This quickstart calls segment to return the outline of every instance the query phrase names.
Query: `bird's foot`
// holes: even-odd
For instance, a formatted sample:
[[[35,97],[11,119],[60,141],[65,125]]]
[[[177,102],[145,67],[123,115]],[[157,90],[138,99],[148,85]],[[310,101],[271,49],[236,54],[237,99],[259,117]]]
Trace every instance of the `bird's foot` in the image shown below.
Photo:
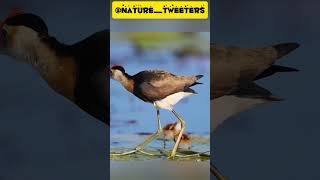
[[[136,150],[134,151],[139,152],[143,154],[151,156],[155,156],[155,154],[144,151],[144,147],[143,146],[139,146],[134,149]]]
[[[169,157],[166,158],[169,160],[173,160],[179,158],[187,158],[196,157],[200,157],[201,156],[200,152],[199,154],[184,155],[177,154],[173,156],[174,155],[170,155]]]
[[[142,147],[136,147],[135,149],[127,152],[117,153],[110,153],[110,156],[124,156],[138,153],[139,151],[139,153],[151,156],[155,156],[156,155],[145,151],[144,151]]]
[[[138,151],[136,150],[130,150],[132,151],[117,153],[113,153],[115,152],[110,153],[110,156],[124,156],[132,154],[134,154]]]
[[[171,155],[167,157],[167,160],[173,160],[178,156],[173,156]]]
[[[206,154],[209,152],[202,152],[186,151],[182,151],[178,153],[173,155],[172,153],[171,155],[166,158],[169,160],[173,160],[179,158],[187,158],[206,157],[210,158],[210,155]]]

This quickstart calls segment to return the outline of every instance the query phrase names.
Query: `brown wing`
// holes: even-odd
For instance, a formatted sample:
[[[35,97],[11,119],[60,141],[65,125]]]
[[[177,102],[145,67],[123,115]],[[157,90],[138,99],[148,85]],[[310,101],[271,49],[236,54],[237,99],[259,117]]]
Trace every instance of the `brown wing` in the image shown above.
[[[256,77],[269,67],[276,61],[277,57],[277,51],[273,47],[259,48],[254,48],[250,49],[248,48],[226,47],[228,48],[211,45],[211,58],[213,58],[213,63],[211,63],[211,78],[213,83],[211,83],[211,89],[213,89],[211,97],[216,98],[228,94],[232,92],[237,88],[240,83],[253,81]]]
[[[171,73],[165,71],[153,70],[151,71],[143,71],[133,76],[133,78],[135,82],[135,86],[134,91],[133,93],[141,99],[145,101],[151,102],[162,99],[170,95],[178,92],[187,91],[189,86],[190,86],[196,82],[197,78],[192,76],[177,76]]]
[[[273,46],[261,48],[249,48],[227,47],[223,47],[215,45],[211,45],[211,58],[213,59],[213,63],[211,63],[211,79],[213,80],[211,84],[211,99],[223,96],[235,91],[239,86],[241,84],[246,84],[250,83],[255,80],[270,76],[271,75],[278,72],[286,72],[297,71],[296,69],[280,66],[273,65],[276,60],[286,55],[300,46],[298,43],[282,43]]]
[[[108,63],[109,53],[109,30],[104,30],[106,31],[101,31],[94,34],[82,41],[70,47],[72,54],[75,58],[78,65],[78,75],[77,86],[75,92],[76,95],[75,102],[79,107],[94,117],[105,123],[109,124],[110,119],[109,116],[109,79],[107,76],[106,70]]]

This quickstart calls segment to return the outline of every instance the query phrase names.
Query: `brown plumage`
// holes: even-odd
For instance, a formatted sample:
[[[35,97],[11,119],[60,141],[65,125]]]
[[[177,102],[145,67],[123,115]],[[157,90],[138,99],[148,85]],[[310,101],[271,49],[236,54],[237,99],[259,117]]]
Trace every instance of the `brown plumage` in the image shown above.
[[[164,141],[168,140],[173,140],[175,143],[177,140],[178,136],[181,129],[181,124],[177,122],[175,123],[170,123],[166,125],[163,129]],[[192,142],[190,137],[186,134],[182,134],[181,139],[179,145],[180,148],[185,149],[189,149],[191,146]],[[166,145],[165,142],[164,143],[164,145]]]
[[[179,144],[179,148],[184,149],[190,149],[192,144],[191,138],[186,134],[182,134],[181,139]],[[174,138],[174,142],[176,142],[178,137],[177,134]]]
[[[110,72],[111,78],[118,81],[130,92],[142,100],[146,102],[152,103],[155,107],[157,112],[158,128],[157,132],[149,137],[146,141],[137,147],[132,151],[125,153],[119,155],[125,155],[137,152],[142,150],[145,146],[158,137],[159,137],[163,130],[161,127],[160,117],[160,113],[159,109],[165,109],[171,111],[178,120],[181,125],[181,127],[177,136],[177,140],[173,149],[170,157],[173,158],[175,157],[179,144],[181,141],[186,124],[185,122],[173,109],[174,105],[184,98],[197,93],[189,87],[191,87],[198,84],[202,84],[196,81],[202,77],[202,75],[192,76],[178,76],[168,72],[159,70],[149,70],[140,72],[132,76],[126,73],[124,67],[116,65],[111,67]],[[170,130],[173,127],[169,125],[167,128]]]
[[[178,135],[181,129],[181,124],[177,122],[175,123],[170,123],[166,125],[163,129],[164,140],[174,140],[174,137]]]
[[[176,129],[176,127],[177,123],[171,123],[167,124],[163,129],[163,133],[164,137],[165,140],[169,140],[169,138],[172,138],[181,130],[179,129],[180,130]]]
[[[168,72],[159,70],[150,70],[142,71],[132,76],[128,75],[125,71],[123,67],[116,65],[111,68],[111,75],[115,80],[115,76],[113,73],[117,70],[122,73],[118,75],[120,76],[122,85],[130,92],[132,93],[143,101],[152,103],[159,100],[163,99],[168,96],[180,92],[187,92],[195,94],[197,93],[189,87],[191,87],[197,84],[202,84],[196,81],[202,77],[202,75],[194,76],[178,76]]]
[[[189,87],[195,85],[197,80],[203,76],[177,76],[171,73],[163,71],[154,70],[150,71],[143,71],[131,77],[133,78],[134,84],[133,94],[145,101],[149,102],[153,102],[164,98],[172,94],[179,92],[184,92],[197,93]]]
[[[105,123],[109,124],[109,79],[107,76],[106,69],[108,64],[109,52],[109,31],[100,31],[77,43],[70,45],[63,44],[58,41],[48,33],[48,28],[44,21],[39,16],[29,13],[20,13],[9,16],[1,25],[0,32],[0,49],[2,54],[8,55],[16,59],[31,65],[48,84],[51,88],[59,94],[67,98],[83,110],[97,119]]]
[[[275,61],[289,53],[300,46],[296,43],[286,43],[273,46],[261,48],[250,48],[228,47],[224,47],[212,44],[210,47],[211,53],[211,58],[213,63],[211,63],[211,81],[215,83],[211,83],[211,99],[217,98],[226,95],[237,93],[238,90],[249,85],[255,80],[269,76],[277,72],[298,71],[295,69],[277,66],[274,65]]]
[[[212,130],[216,129],[224,120],[238,113],[254,107],[259,104],[282,100],[281,98],[274,96],[271,92],[255,83],[256,80],[265,78],[279,72],[286,72],[299,71],[295,69],[287,67],[275,65],[275,62],[282,57],[299,47],[299,44],[295,43],[284,43],[268,47],[258,48],[224,47],[212,44],[210,47],[212,60],[211,67],[211,112]]]

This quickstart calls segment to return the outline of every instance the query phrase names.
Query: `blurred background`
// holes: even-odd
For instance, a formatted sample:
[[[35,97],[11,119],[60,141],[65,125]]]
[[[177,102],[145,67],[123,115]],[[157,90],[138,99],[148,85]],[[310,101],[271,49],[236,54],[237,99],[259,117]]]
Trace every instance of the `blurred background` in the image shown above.
[[[187,123],[186,132],[197,138],[194,142],[193,150],[203,152],[210,150],[210,104],[209,100],[210,92],[210,53],[209,49],[210,33],[206,32],[200,33],[168,32],[164,33],[156,32],[133,32],[129,33],[121,32],[112,32],[111,35],[110,63],[123,66],[128,74],[133,75],[144,70],[156,69],[168,71],[178,75],[196,75],[201,74],[205,76],[198,81],[205,84],[193,87],[199,94],[186,98],[178,103],[175,107],[175,109]],[[157,129],[157,118],[156,111],[153,105],[142,101],[130,93],[126,91],[118,81],[110,80],[111,126],[110,140],[111,150],[115,148],[119,151],[122,148],[133,148],[140,144],[147,139],[148,135],[155,133]],[[160,110],[162,127],[169,123],[175,123],[177,120],[170,111]],[[146,148],[161,149],[163,145],[162,141],[155,141]],[[173,148],[173,143],[169,143],[168,149]]]
[[[319,35],[320,27],[319,18],[320,14],[319,10],[320,2],[315,0],[244,0],[240,1],[222,0],[216,0],[211,10],[214,18],[211,22],[211,41],[217,44],[247,47],[257,47],[270,45],[283,42],[297,42],[301,44],[299,48],[277,63],[300,69],[299,73],[288,73],[278,74],[257,83],[270,90],[275,94],[286,99],[282,102],[261,106],[244,113],[225,122],[212,136],[214,142],[212,144],[215,163],[225,175],[231,179],[243,180],[256,179],[262,180],[277,179],[320,179],[318,171],[318,164],[320,160],[319,152],[320,148],[318,141],[320,134],[319,108],[317,103],[320,98],[319,92],[320,88],[318,81],[319,73]]]
[[[53,91],[47,85],[30,66],[20,63],[11,58],[0,55],[0,62],[0,141],[0,180],[42,180],[71,179],[83,180],[94,179],[107,179],[108,175],[108,154],[109,143],[108,130],[105,126]],[[109,3],[103,0],[71,0],[67,1],[61,0],[54,1],[22,0],[2,0],[0,4],[0,20],[6,18],[11,8],[18,7],[28,12],[34,13],[42,17],[47,24],[51,35],[56,37],[59,41],[71,44],[81,40],[96,32],[109,27],[107,12]]]

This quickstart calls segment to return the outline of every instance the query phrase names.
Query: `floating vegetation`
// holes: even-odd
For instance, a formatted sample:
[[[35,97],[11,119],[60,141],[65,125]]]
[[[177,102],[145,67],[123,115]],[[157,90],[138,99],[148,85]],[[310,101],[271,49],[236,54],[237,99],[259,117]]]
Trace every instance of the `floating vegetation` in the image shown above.
[[[170,155],[171,151],[167,150],[148,150],[144,152],[149,153],[150,154],[148,154],[137,152],[133,154],[125,155],[114,155],[113,153],[117,152],[118,153],[130,151],[130,149],[120,148],[112,149],[112,151],[110,157],[110,161],[138,161],[155,160],[164,159],[162,160],[168,159],[169,155]],[[210,160],[210,156],[209,152],[197,152],[190,150],[179,150],[175,158],[176,159],[171,159],[169,160],[184,161],[206,161]]]
[[[203,136],[197,135],[190,135],[192,140],[193,146],[195,148],[189,149],[179,149],[176,158],[173,160],[180,161],[206,161],[210,160],[210,136],[208,135]],[[137,161],[160,160],[166,160],[169,156],[171,152],[171,146],[167,149],[163,149],[163,140],[164,139],[160,138],[150,146],[146,147],[147,148],[143,151],[147,153],[137,152],[133,154],[121,156],[122,155],[110,155],[110,161]],[[119,153],[131,151],[134,146],[139,142],[143,140],[149,136],[144,133],[139,134],[125,134],[114,136],[111,140],[111,153]],[[128,146],[133,147],[131,148],[127,148]]]

